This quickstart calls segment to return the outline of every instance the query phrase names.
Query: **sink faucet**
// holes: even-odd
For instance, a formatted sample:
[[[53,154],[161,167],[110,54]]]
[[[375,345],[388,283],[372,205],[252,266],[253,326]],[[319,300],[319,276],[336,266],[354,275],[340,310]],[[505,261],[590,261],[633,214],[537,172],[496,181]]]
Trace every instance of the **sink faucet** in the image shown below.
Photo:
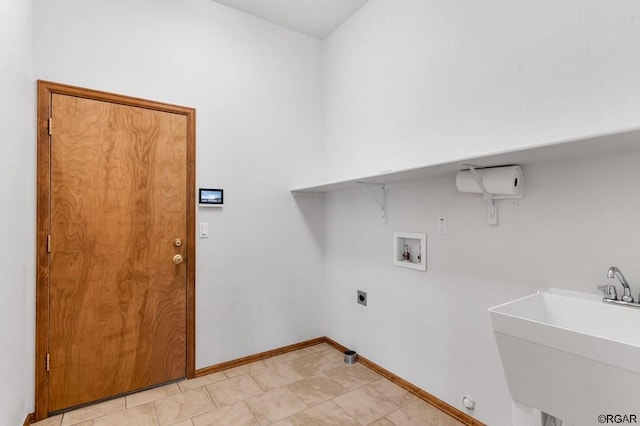
[[[629,285],[624,276],[620,270],[617,266],[611,266],[607,273],[607,277],[613,279],[615,276],[619,280],[623,287],[623,294],[620,300],[627,302],[633,302],[634,300],[631,294]]]

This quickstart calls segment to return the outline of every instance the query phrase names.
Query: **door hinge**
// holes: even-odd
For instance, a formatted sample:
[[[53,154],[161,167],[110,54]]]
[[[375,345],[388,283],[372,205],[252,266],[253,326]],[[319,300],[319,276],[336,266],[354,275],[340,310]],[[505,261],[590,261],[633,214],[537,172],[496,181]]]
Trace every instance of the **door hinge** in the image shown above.
[[[50,371],[50,353],[47,353],[46,356],[46,370],[47,372]]]
[[[52,135],[52,118],[49,118],[48,121],[48,134],[51,135]]]
[[[51,251],[51,237],[50,233],[47,237],[47,252],[50,253]]]

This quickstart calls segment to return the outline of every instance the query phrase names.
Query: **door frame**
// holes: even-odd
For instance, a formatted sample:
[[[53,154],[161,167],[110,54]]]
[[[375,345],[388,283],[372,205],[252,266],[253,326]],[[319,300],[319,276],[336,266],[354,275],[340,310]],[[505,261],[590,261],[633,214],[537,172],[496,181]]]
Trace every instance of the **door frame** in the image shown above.
[[[50,176],[50,146],[49,123],[51,103],[51,95],[56,94],[66,95],[183,115],[187,121],[186,199],[187,225],[186,264],[186,378],[195,378],[195,253],[196,249],[195,218],[195,128],[196,109],[100,91],[45,81],[37,80],[37,179],[36,296],[35,375],[35,421],[47,418],[49,402],[47,362],[49,325],[49,278],[48,237],[50,233],[50,203],[51,199]],[[52,126],[55,132],[55,122]]]

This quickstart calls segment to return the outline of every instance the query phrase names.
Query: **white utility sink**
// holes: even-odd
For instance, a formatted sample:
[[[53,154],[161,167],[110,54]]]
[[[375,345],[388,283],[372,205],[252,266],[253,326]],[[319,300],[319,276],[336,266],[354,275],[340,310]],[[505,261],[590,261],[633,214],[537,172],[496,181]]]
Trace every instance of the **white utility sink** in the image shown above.
[[[532,295],[490,308],[494,330],[511,396],[514,400],[552,415],[574,425],[600,425],[599,415],[634,415],[640,423],[640,309],[602,303],[600,295],[557,289],[544,289]]]

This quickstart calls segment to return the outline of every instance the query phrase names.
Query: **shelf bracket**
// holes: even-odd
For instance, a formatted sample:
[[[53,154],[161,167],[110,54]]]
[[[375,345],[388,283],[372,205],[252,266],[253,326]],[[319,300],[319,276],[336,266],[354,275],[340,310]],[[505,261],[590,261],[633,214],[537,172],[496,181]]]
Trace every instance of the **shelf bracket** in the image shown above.
[[[498,223],[497,209],[495,201],[494,195],[488,192],[485,186],[474,165],[470,164],[463,164],[464,167],[468,167],[472,175],[482,192],[483,198],[487,201],[488,205],[488,224],[491,225],[496,226]]]
[[[380,198],[375,198],[378,204],[381,209],[381,223],[386,226],[387,222],[387,210],[386,189],[386,185],[384,184],[368,182],[355,182],[358,184],[378,186],[381,195]]]

